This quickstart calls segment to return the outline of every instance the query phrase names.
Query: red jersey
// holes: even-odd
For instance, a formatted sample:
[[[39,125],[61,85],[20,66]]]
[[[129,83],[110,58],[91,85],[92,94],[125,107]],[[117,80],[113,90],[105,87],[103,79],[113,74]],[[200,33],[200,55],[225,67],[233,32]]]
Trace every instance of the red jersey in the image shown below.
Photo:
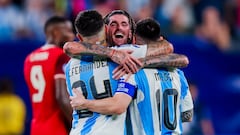
[[[28,86],[30,93],[33,111],[33,116],[31,124],[31,135],[65,135],[69,134],[67,129],[65,127],[63,119],[64,117],[57,102],[55,94],[55,85],[54,78],[65,77],[64,72],[64,65],[68,62],[69,58],[66,54],[64,54],[62,49],[56,46],[52,45],[46,45],[34,51],[26,57],[24,65],[24,76]]]

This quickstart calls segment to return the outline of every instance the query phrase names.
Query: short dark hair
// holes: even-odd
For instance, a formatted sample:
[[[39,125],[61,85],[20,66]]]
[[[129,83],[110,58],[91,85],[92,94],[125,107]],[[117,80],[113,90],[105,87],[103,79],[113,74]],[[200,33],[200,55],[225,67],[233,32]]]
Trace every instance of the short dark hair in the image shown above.
[[[77,16],[75,20],[75,28],[77,32],[83,36],[91,36],[99,32],[103,28],[104,24],[103,19],[101,14],[95,10],[84,10],[86,11],[81,11]]]
[[[69,21],[67,19],[61,16],[53,16],[49,18],[45,23],[44,28],[44,32],[46,33],[48,28],[53,25],[60,23],[63,23]]]
[[[160,29],[160,24],[155,20],[151,18],[146,18],[141,20],[136,23],[136,35],[140,36],[140,37],[151,41],[155,41],[161,36]]]
[[[131,17],[129,13],[124,10],[114,10],[108,14],[104,17],[104,23],[108,25],[110,21],[110,17],[117,14],[119,15],[123,15],[127,17],[129,20],[130,28],[131,26],[132,35],[134,35],[136,26],[134,19]],[[132,38],[131,41],[129,42],[132,42]]]

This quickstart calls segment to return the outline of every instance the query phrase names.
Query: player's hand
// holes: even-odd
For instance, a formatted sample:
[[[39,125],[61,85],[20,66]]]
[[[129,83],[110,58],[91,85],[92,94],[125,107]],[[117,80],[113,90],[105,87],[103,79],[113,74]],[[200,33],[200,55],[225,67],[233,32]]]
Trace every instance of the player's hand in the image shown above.
[[[74,96],[70,96],[70,103],[73,109],[78,110],[82,109],[86,109],[86,107],[84,106],[87,100],[85,98],[81,92],[74,88],[73,89]]]
[[[115,69],[114,69],[112,73],[113,73],[112,79],[113,78],[116,80],[121,79],[119,78],[125,75],[125,74],[129,74],[128,73],[125,68],[124,69],[122,65],[117,66]]]
[[[125,80],[126,82],[133,73],[129,72],[127,72],[125,68],[121,65],[120,65],[114,69],[112,73],[113,73],[113,76],[112,76],[115,80],[119,80],[122,76],[126,75]]]
[[[113,61],[123,66],[123,67],[126,71],[128,73],[135,73],[137,72],[139,67],[142,67],[143,64],[136,58],[135,58],[130,55],[133,51],[131,50],[115,50],[111,58]]]

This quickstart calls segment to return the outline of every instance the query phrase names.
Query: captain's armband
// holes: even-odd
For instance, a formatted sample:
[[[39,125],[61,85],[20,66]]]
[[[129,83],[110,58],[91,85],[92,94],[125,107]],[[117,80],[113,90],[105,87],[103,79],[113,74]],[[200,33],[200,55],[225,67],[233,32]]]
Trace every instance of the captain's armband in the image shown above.
[[[117,92],[121,92],[126,94],[132,97],[133,98],[135,94],[137,88],[135,88],[137,87],[127,82],[121,81],[118,82],[118,87],[116,91]]]

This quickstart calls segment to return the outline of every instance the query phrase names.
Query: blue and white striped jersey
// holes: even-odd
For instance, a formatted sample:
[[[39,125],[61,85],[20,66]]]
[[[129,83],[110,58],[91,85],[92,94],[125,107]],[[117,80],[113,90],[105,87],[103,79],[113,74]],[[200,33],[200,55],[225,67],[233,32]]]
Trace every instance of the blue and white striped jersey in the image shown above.
[[[128,126],[128,134],[141,135],[151,135],[180,134],[182,133],[182,129],[181,112],[184,112],[193,109],[193,103],[186,79],[182,71],[178,69],[170,71],[163,69],[142,69],[130,78],[129,83],[139,86],[137,92],[136,99],[133,100],[128,109],[129,113]]]
[[[104,60],[100,61],[93,61],[94,56],[81,56],[81,60],[72,58],[66,66],[66,81],[69,94],[73,96],[72,88],[76,88],[80,90],[87,99],[100,99],[110,97],[115,94],[118,87],[118,82],[112,78],[112,73],[113,69],[117,66],[115,63]],[[103,115],[95,112],[91,112],[87,110],[73,110],[73,116],[72,129],[70,133],[72,135],[113,135],[111,134],[118,135],[124,135],[126,130],[125,123],[126,113],[119,115]],[[143,47],[131,46],[131,48],[137,51],[134,53],[140,52],[136,56],[140,58],[145,56],[146,52],[146,46],[144,52],[141,48]]]

